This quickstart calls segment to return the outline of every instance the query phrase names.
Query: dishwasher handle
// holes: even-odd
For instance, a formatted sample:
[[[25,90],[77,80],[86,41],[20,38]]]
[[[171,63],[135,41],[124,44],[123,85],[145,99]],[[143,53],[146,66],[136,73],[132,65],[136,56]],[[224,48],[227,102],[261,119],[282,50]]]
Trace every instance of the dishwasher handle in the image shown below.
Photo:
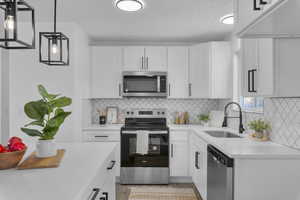
[[[233,167],[234,165],[234,160],[222,152],[212,145],[208,145],[207,148],[208,153],[211,154],[212,157],[214,161],[218,163],[218,164],[222,164],[229,168]]]

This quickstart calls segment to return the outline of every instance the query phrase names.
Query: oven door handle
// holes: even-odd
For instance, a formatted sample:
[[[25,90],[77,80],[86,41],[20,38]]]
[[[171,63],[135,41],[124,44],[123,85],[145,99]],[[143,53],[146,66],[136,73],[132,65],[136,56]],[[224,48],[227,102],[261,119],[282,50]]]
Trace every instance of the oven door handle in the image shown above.
[[[136,130],[138,131],[123,131],[120,133],[125,134],[136,134],[140,133],[155,134],[168,134],[168,131],[146,131],[144,130],[140,131]]]

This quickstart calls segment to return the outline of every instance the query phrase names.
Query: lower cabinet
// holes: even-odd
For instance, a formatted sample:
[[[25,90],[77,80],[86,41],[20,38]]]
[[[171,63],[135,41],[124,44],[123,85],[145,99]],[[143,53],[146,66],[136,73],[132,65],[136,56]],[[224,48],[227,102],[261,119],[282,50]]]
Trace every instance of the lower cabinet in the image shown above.
[[[207,199],[207,143],[195,135],[191,133],[190,138],[191,143],[190,148],[190,169],[191,175],[193,182],[195,185],[203,200]]]
[[[188,132],[180,131],[171,131],[170,134],[170,176],[177,177],[188,177],[189,175],[189,170],[188,166],[189,166],[188,149]]]
[[[90,130],[88,131],[83,131],[84,138],[84,142],[95,142],[104,143],[102,142],[108,143],[115,142],[113,143],[118,143],[117,148],[115,152],[115,162],[116,160],[115,168],[116,168],[115,172],[115,176],[119,177],[120,175],[120,131],[110,130]]]
[[[110,156],[109,156],[91,182],[87,187],[83,193],[78,200],[115,200],[116,198],[116,189],[115,182],[116,184],[115,175],[115,169],[116,171],[115,164],[116,164],[115,157],[115,152],[112,152]]]

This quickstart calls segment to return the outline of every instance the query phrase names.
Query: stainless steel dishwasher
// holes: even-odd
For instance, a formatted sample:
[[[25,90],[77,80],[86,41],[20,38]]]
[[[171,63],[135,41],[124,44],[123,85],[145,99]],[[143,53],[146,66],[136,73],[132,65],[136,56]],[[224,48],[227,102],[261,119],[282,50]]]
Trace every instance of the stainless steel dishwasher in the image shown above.
[[[233,192],[233,183],[234,173],[233,175],[234,159],[230,158],[223,153],[212,145],[208,145],[208,158],[207,156],[208,162],[207,187],[207,200],[232,200],[234,199]]]

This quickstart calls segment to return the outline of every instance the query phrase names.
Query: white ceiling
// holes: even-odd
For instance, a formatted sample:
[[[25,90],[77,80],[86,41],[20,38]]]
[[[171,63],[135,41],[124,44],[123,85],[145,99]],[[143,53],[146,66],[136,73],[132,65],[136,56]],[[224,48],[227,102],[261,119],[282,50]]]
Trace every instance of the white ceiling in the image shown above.
[[[58,0],[58,21],[73,21],[78,23],[85,29],[92,39],[96,41],[133,42],[137,42],[141,41],[148,42],[195,42],[213,40],[221,40],[229,36],[233,26],[231,25],[224,25],[219,22],[219,18],[224,15],[232,12],[233,8],[232,0],[145,0],[146,6],[144,10],[134,13],[130,13],[118,10],[113,3],[114,0]],[[53,17],[53,4],[54,0],[26,0],[35,8],[37,15],[37,21],[50,21]]]

